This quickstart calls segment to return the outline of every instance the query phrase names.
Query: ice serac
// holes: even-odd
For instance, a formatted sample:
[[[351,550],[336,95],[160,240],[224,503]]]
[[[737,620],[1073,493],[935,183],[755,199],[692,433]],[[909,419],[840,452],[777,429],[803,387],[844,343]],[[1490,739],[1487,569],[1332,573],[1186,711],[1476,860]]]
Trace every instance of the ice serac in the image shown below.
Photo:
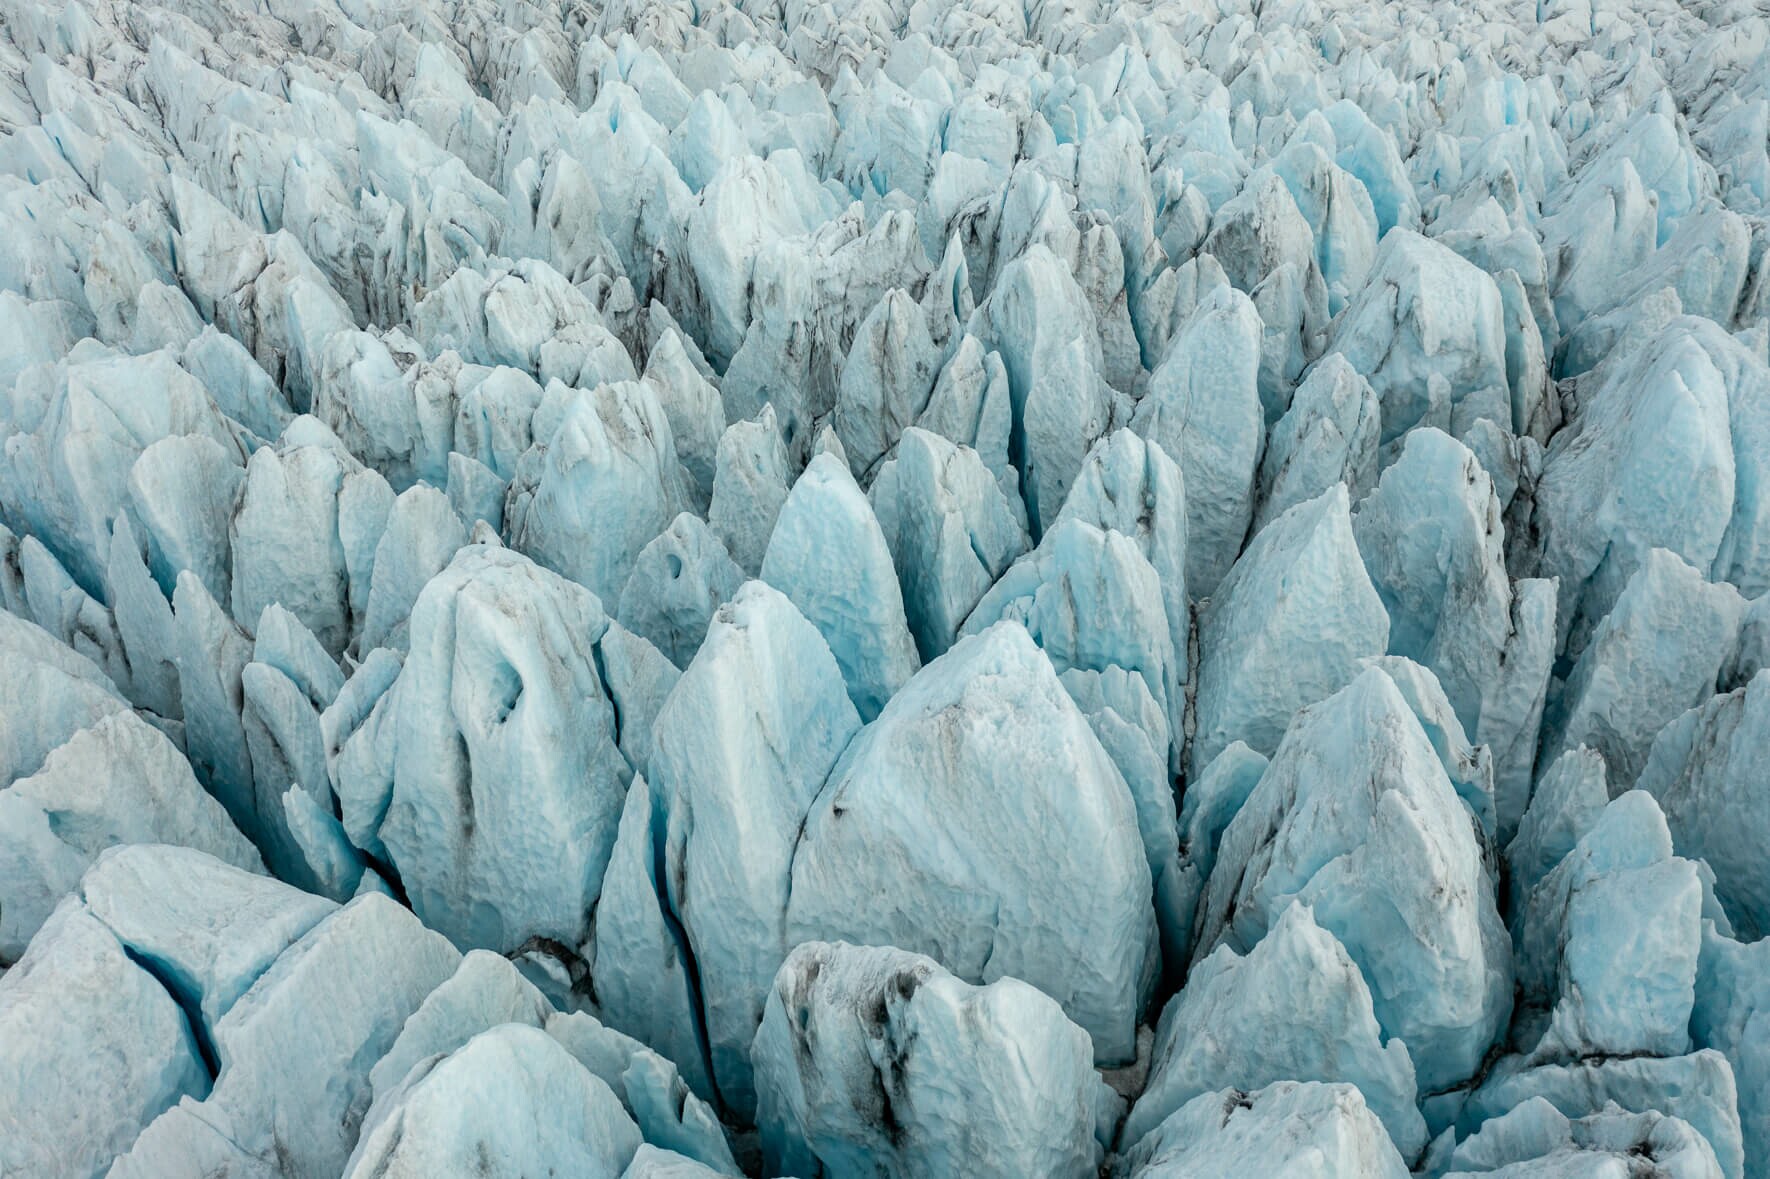
[[[1345,483],[1355,503],[1377,481],[1380,407],[1374,390],[1342,354],[1330,353],[1318,362],[1298,386],[1289,407],[1271,431],[1261,461],[1254,526],[1256,532],[1292,506],[1314,498],[1338,482]]]
[[[254,790],[253,769],[239,703],[243,696],[242,673],[251,659],[251,641],[194,572],[180,572],[173,599],[176,649],[179,666],[185,752],[200,782],[222,803],[240,830],[261,847],[269,846],[277,831],[276,816],[260,812]]]
[[[9,612],[0,611],[0,672],[8,686],[8,707],[0,717],[0,781],[9,783],[40,770],[49,755],[76,734],[108,716],[128,708],[102,670],[89,659],[56,641],[46,630]]]
[[[660,807],[646,778],[637,775],[628,790],[616,844],[601,888],[588,957],[592,959],[590,985],[600,1013],[611,1025],[653,1047],[678,1065],[685,1080],[700,1098],[711,1101],[715,1096],[701,1025],[697,985],[692,968],[691,949],[667,902],[663,868],[667,813]]]
[[[676,453],[686,472],[698,504],[703,507],[710,501],[716,469],[718,444],[726,425],[718,390],[696,366],[682,335],[674,328],[665,328],[650,350],[642,380],[655,388],[657,399],[669,423]]]
[[[1020,474],[1033,535],[1040,536],[1059,510],[1092,443],[1106,432],[1112,416],[1110,391],[1100,373],[1102,361],[1099,336],[1091,307],[1070,271],[1044,244],[1035,244],[1004,268],[987,300],[975,310],[967,330],[990,352],[999,352],[1008,380],[1012,411],[1009,457]]]
[[[49,754],[36,771],[0,789],[0,961],[17,961],[29,940],[91,864],[109,847],[133,844],[173,844],[200,849],[249,871],[263,871],[260,855],[240,833],[219,803],[199,786],[189,765],[169,739],[134,713],[120,710],[79,731]]]
[[[1731,585],[1711,583],[1672,552],[1655,548],[1644,555],[1606,617],[1594,628],[1545,724],[1544,754],[1548,755],[1584,744],[1602,755],[1615,783],[1633,783],[1644,768],[1650,748],[1661,728],[1714,695],[1722,662],[1735,643],[1744,604]]]
[[[1433,671],[1465,731],[1495,751],[1518,752],[1495,778],[1500,799],[1499,834],[1509,839],[1527,801],[1537,730],[1554,654],[1553,630],[1528,624],[1530,596],[1520,601],[1506,572],[1501,506],[1490,478],[1472,451],[1440,430],[1426,426],[1408,433],[1399,456],[1359,506],[1353,529],[1366,569],[1390,619],[1388,649]]]
[[[712,178],[690,216],[687,229],[687,252],[705,302],[707,320],[704,341],[709,358],[716,367],[728,363],[743,341],[750,314],[749,290],[757,257],[771,240],[794,236],[809,227],[807,214],[816,207],[809,193],[795,192],[792,174],[785,167],[775,167],[759,158],[748,155],[725,162]]]
[[[604,1025],[584,1011],[548,1015],[544,1029],[567,1049],[588,1071],[611,1087],[647,1142],[668,1148],[724,1175],[741,1175],[724,1129],[709,1105],[689,1090],[674,1064],[643,1044]]]
[[[1262,530],[1218,589],[1200,618],[1196,718],[1191,757],[1193,769],[1202,769],[1232,741],[1241,740],[1258,752],[1271,754],[1298,709],[1327,697],[1354,678],[1361,659],[1387,649],[1390,622],[1354,542],[1347,489],[1339,484],[1315,498],[1293,507]]]
[[[519,461],[504,510],[511,546],[593,591],[605,603],[617,602],[639,552],[681,512],[693,506],[688,479],[677,457],[669,422],[652,385],[625,380],[571,396],[551,437],[538,443]]]
[[[757,576],[778,516],[788,496],[792,478],[785,449],[772,406],[765,406],[754,420],[733,422],[721,437],[717,451],[717,464],[707,522],[745,574]]]
[[[220,1071],[198,1117],[214,1126],[223,1126],[239,1150],[292,1176],[315,1178],[340,1174],[354,1146],[371,1098],[369,1068],[394,1042],[404,1022],[428,993],[452,974],[459,957],[443,937],[426,929],[407,911],[385,896],[367,895],[331,914],[282,953],[216,1024],[214,1035]]]
[[[386,860],[398,874],[417,914],[463,946],[515,951],[535,937],[577,947],[587,932],[587,920],[612,850],[631,768],[616,744],[617,708],[599,667],[598,646],[610,624],[593,594],[508,549],[476,545],[464,548],[418,597],[409,623],[410,651],[397,678],[346,747],[338,784],[344,826],[357,846]]]
[[[291,423],[278,447],[260,447],[246,464],[246,476],[231,527],[233,564],[230,608],[235,617],[249,627],[272,602],[288,608],[336,657],[351,639],[352,572],[346,550],[347,478],[379,483],[389,502],[393,495],[377,474],[365,470],[317,419],[301,418]],[[359,592],[369,589],[365,578]]]
[[[1516,833],[1505,850],[1509,871],[1509,912],[1517,912],[1536,885],[1575,847],[1606,807],[1610,799],[1603,757],[1585,746],[1562,753],[1542,772]]]
[[[1626,1174],[1646,1161],[1656,1173],[1672,1179],[1721,1179],[1723,1172],[1708,1141],[1686,1121],[1654,1111],[1629,1113],[1614,1109],[1570,1119],[1544,1098],[1535,1096],[1456,1145],[1449,1158],[1446,1179],[1469,1179],[1484,1175],[1514,1177],[1537,1176],[1553,1179],[1593,1174]]]
[[[1115,431],[1091,450],[1057,520],[1079,519],[1104,530],[1115,531],[1135,541],[1160,580],[1162,602],[1173,644],[1172,666],[1181,685],[1190,681],[1191,612],[1186,579],[1186,557],[1188,546],[1185,481],[1175,460],[1159,446],[1126,427]],[[1178,755],[1180,724],[1173,725]]]
[[[427,485],[417,485],[398,494],[388,512],[386,528],[376,545],[360,646],[365,652],[386,645],[404,645],[410,611],[427,582],[443,570],[467,539],[467,529],[445,494]]]
[[[1742,938],[1753,939],[1770,930],[1770,875],[1762,850],[1770,836],[1770,818],[1762,804],[1761,789],[1766,729],[1770,724],[1770,670],[1759,671],[1746,686],[1713,698],[1668,723],[1654,740],[1636,785],[1657,799],[1679,853],[1705,861],[1715,872],[1715,892],[1733,925]]]
[[[1027,506],[1022,498],[1020,476],[1011,459],[1013,416],[1012,397],[1006,367],[999,352],[986,350],[977,337],[966,333],[955,344],[930,393],[929,403],[916,425],[976,451],[1011,501],[1017,518],[1024,524]]]
[[[1705,923],[1690,1030],[1697,1047],[1719,1050],[1727,1057],[1735,1075],[1744,1149],[1748,1159],[1763,1160],[1770,1145],[1770,1017],[1770,943],[1761,939],[1748,944],[1735,941]]]
[[[1136,1023],[1154,979],[1156,939],[1149,870],[1138,832],[1135,804],[1118,770],[1022,625],[1005,621],[966,638],[917,674],[850,746],[808,815],[793,858],[787,941],[844,940],[923,952],[968,983],[1018,977],[1052,996],[1091,1035],[1097,1061],[1122,1063],[1133,1056]]]
[[[698,650],[716,609],[735,595],[746,577],[703,518],[685,511],[639,552],[619,600],[615,615],[625,627],[650,642],[679,668],[686,668]]]
[[[1352,1174],[1377,1179],[1402,1179],[1409,1171],[1382,1125],[1353,1085],[1285,1081],[1250,1093],[1232,1088],[1200,1094],[1184,1104],[1122,1154],[1112,1172],[1114,1179],[1229,1179],[1250,1174],[1294,1176],[1298,1179],[1335,1179]]]
[[[833,454],[819,454],[806,466],[781,509],[761,564],[761,578],[782,592],[821,633],[841,669],[850,695],[863,721],[870,721],[921,665],[905,616],[903,596],[886,539],[866,497],[843,462]]]
[[[464,266],[425,295],[411,310],[412,335],[434,355],[451,348],[470,363],[508,366],[533,374],[544,384],[557,379],[572,387],[591,389],[606,382],[633,381],[638,377],[631,358],[587,296],[544,260],[524,258],[513,261],[487,261],[485,270]]]
[[[1582,393],[1579,411],[1552,442],[1535,492],[1533,524],[1541,545],[1537,573],[1559,579],[1558,638],[1571,655],[1578,655],[1591,631],[1608,612],[1637,566],[1656,548],[1667,549],[1705,576],[1713,566],[1734,511],[1736,470],[1725,379],[1704,343],[1704,335],[1688,321],[1675,320],[1651,337],[1625,345],[1588,379],[1595,386],[1589,397]]]
[[[748,1051],[775,971],[790,949],[788,907],[794,860],[813,800],[860,724],[838,666],[821,636],[784,595],[764,583],[752,582],[715,613],[706,641],[667,702],[656,724],[653,775],[666,830],[662,877],[668,921],[679,926],[691,957],[713,1079],[724,1104],[747,1115],[754,1102]],[[625,989],[639,1009],[609,1014],[614,1026],[637,1031],[650,1004],[649,979]]]
[[[918,427],[904,429],[893,457],[881,465],[868,495],[890,551],[902,594],[907,623],[922,660],[934,659],[950,647],[980,598],[1027,548],[1028,538],[1009,501],[976,450]]]
[[[1488,275],[1447,248],[1406,228],[1386,231],[1367,281],[1336,320],[1328,351],[1340,353],[1371,383],[1382,407],[1381,441],[1387,444],[1418,425],[1433,425],[1457,435],[1482,416],[1507,425],[1512,419],[1506,360],[1506,333],[1500,291]]]
[[[1330,698],[1298,714],[1262,777],[1221,837],[1198,917],[1194,962],[1199,963],[1221,942],[1242,953],[1252,949],[1296,899],[1312,906],[1316,923],[1335,936],[1365,975],[1382,1032],[1407,1044],[1421,1090],[1432,1094],[1473,1075],[1511,1010],[1510,940],[1500,920],[1474,826],[1406,699],[1383,670],[1371,667]]]
[[[251,807],[259,821],[255,829],[272,871],[306,889],[348,900],[360,878],[360,869],[352,866],[342,830],[331,817],[333,791],[325,765],[325,740],[319,716],[343,687],[343,675],[315,636],[290,612],[273,603],[259,616],[251,661],[240,669],[241,710],[239,718],[252,768]]]
[[[1179,948],[1189,962],[1192,948],[1192,923],[1197,914],[1198,900],[1211,876],[1221,836],[1254,789],[1269,764],[1268,759],[1238,740],[1227,747],[1201,772],[1191,776],[1183,793],[1178,821],[1179,873],[1176,882],[1174,904],[1188,920],[1187,939]]]
[[[607,1084],[590,1074],[558,1042],[537,1028],[507,1023],[480,1034],[455,1051],[416,1066],[375,1122],[367,1126],[342,1175],[346,1177],[401,1179],[473,1172],[495,1179],[550,1173],[619,1177],[641,1142],[639,1133]]]
[[[404,1023],[396,1040],[372,1067],[369,1076],[375,1099],[382,1102],[396,1093],[415,1068],[437,1056],[453,1053],[479,1034],[510,1023],[540,1028],[553,1008],[506,958],[483,950],[472,950],[462,957],[452,976],[431,991]]]
[[[942,356],[930,336],[923,311],[903,289],[888,292],[861,322],[843,367],[837,390],[833,421],[856,471],[866,480],[883,457],[895,446],[904,429],[915,422],[927,406]]]
[[[225,1014],[286,949],[338,909],[335,904],[258,873],[230,865],[197,849],[143,843],[104,852],[79,883],[78,895],[88,913],[105,924],[137,962],[147,967],[183,1006],[204,1051],[213,1051],[215,1028]]]
[[[0,1117],[10,1129],[0,1140],[0,1166],[7,1174],[95,1177],[155,1118],[185,1095],[204,1096],[211,1078],[183,1010],[154,976],[133,962],[122,944],[75,900],[69,898],[48,919],[23,957],[0,977],[0,1028],[8,1047],[0,1067]]]
[[[1426,1142],[1426,1125],[1415,1106],[1414,1068],[1406,1047],[1398,1038],[1384,1042],[1363,976],[1336,939],[1316,925],[1308,907],[1293,903],[1245,957],[1222,945],[1190,972],[1185,987],[1161,1015],[1149,1081],[1121,1131],[1121,1149],[1130,1150],[1194,1097],[1226,1087],[1252,1091],[1275,1081],[1345,1082],[1355,1085],[1405,1157],[1415,1158]]]
[[[160,588],[170,598],[180,573],[188,570],[198,577],[212,594],[225,599],[232,590],[230,523],[246,477],[237,446],[200,434],[184,434],[161,439],[144,448],[128,473],[128,508],[140,529],[150,571]]]
[[[1021,981],[1007,977],[983,986],[968,985],[925,956],[897,949],[812,941],[800,945],[780,967],[753,1048],[764,1163],[771,1173],[812,1174],[888,1173],[898,1175],[1065,1176],[1078,1179],[1098,1173],[1104,1151],[1101,1137],[1118,1116],[1120,1101],[1093,1070],[1089,1035],[1068,1020],[1056,1001]]]
[[[1650,795],[1632,790],[1611,801],[1569,853],[1531,890],[1516,931],[1518,991],[1521,1007],[1548,1009],[1548,1021],[1532,1060],[1635,1055],[1676,1056],[1688,1050],[1690,1020],[1700,944],[1703,891],[1696,863],[1672,856],[1672,839]]]
[[[685,1090],[674,1066],[651,1050],[582,1012],[561,1014],[506,958],[478,949],[464,956],[453,976],[430,993],[405,1023],[396,1041],[370,1072],[375,1099],[368,1122],[378,1122],[404,1101],[404,1090],[421,1079],[440,1058],[455,1053],[483,1034],[513,1026],[543,1030],[591,1074],[609,1087],[644,1138],[681,1151],[729,1174],[737,1172],[722,1130],[706,1105]]]
[[[621,1179],[712,1179],[722,1173],[681,1154],[646,1143],[640,1146]]]
[[[1185,479],[1187,519],[1186,586],[1193,598],[1211,598],[1241,551],[1253,519],[1256,481],[1266,425],[1257,385],[1257,371],[1262,323],[1257,309],[1244,294],[1221,286],[1204,298],[1173,341],[1138,405],[1130,426],[1176,461]]]
[[[40,537],[88,594],[102,590],[110,522],[126,502],[131,467],[150,446],[169,437],[195,435],[217,444],[237,463],[243,460],[241,442],[201,382],[179,366],[168,351],[141,356],[107,355],[102,348],[82,359],[79,354],[20,376],[0,417],[6,463],[0,478],[0,509],[14,529]]]
[[[1006,619],[1023,625],[1046,656],[1121,773],[1133,799],[1155,890],[1158,921],[1166,949],[1177,951],[1190,923],[1190,912],[1181,912],[1174,891],[1179,882],[1174,796],[1169,767],[1177,763],[1184,708],[1182,671],[1175,666],[1176,646],[1169,633],[1160,579],[1130,535],[1101,529],[1078,518],[1060,517],[1033,552],[1015,563],[980,600],[961,633],[974,635]]]
[[[1741,1179],[1746,1174],[1734,1074],[1725,1057],[1718,1051],[1706,1050],[1671,1058],[1637,1057],[1524,1067],[1516,1056],[1500,1062],[1463,1106],[1456,1125],[1463,1136],[1538,1097],[1570,1119],[1581,1119],[1613,1109],[1636,1114],[1654,1112],[1686,1122],[1706,1139],[1725,1179]]]

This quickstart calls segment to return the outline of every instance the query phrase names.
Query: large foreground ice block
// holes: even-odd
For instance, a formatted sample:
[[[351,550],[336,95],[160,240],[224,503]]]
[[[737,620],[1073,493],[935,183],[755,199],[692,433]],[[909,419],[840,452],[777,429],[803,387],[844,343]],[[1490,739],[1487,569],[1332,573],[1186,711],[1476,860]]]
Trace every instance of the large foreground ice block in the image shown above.
[[[1686,1121],[1651,1110],[1637,1114],[1611,1110],[1570,1119],[1542,1097],[1533,1097],[1456,1145],[1449,1158],[1446,1179],[1471,1179],[1483,1175],[1570,1179],[1584,1175],[1624,1175],[1642,1165],[1651,1166],[1653,1174],[1673,1179],[1722,1179],[1723,1172],[1708,1141]]]
[[[347,1179],[423,1179],[430,1176],[475,1174],[490,1179],[510,1179],[543,1174],[572,1174],[594,1179],[616,1179],[625,1169],[642,1139],[609,1086],[586,1070],[556,1040],[537,1028],[508,1023],[480,1034],[443,1058],[416,1066],[365,1133],[341,1174]]]
[[[679,923],[695,973],[713,1077],[722,1101],[740,1112],[752,1107],[749,1050],[773,974],[792,946],[786,930],[792,866],[814,798],[860,724],[835,660],[819,633],[777,589],[753,581],[716,612],[706,641],[662,710],[656,728],[655,785],[665,836],[661,885],[670,923]],[[636,1033],[653,1020],[655,978],[625,976],[643,964],[609,960],[609,944],[599,932],[597,974],[616,973],[618,992],[632,1004],[609,1014],[614,1025]],[[647,869],[648,859],[624,861],[630,875]],[[628,879],[621,887],[642,898],[644,885]],[[621,913],[644,912],[623,899]]]
[[[1090,1041],[1052,999],[1015,978],[1004,978],[982,987],[965,984],[927,957],[892,948],[809,942],[794,950],[777,975],[753,1049],[758,1089],[758,1120],[769,1173],[836,1174],[1027,1176],[1079,1179],[1097,1174],[1103,1153],[1102,1135],[1118,1114],[1119,1100],[1093,1071]]]
[[[198,785],[188,763],[165,735],[130,711],[107,715],[50,753],[36,772],[0,789],[0,961],[16,961],[33,934],[101,852],[108,847],[138,843],[175,844],[200,849],[243,869],[263,871],[259,854],[237,830],[221,805]]]
[[[1239,1179],[1255,1175],[1285,1176],[1289,1179],[1340,1179],[1354,1175],[1372,1179],[1403,1179],[1409,1171],[1380,1122],[1367,1106],[1358,1089],[1348,1084],[1296,1083],[1279,1082],[1252,1093],[1232,1088],[1201,1094],[1184,1104],[1121,1156],[1112,1173],[1116,1179]]]
[[[534,936],[580,945],[613,845],[631,768],[616,745],[616,703],[602,677],[598,646],[610,624],[593,594],[508,549],[469,545],[425,588],[411,613],[409,654],[397,679],[349,744],[365,744],[358,758],[347,748],[338,783],[345,829],[364,851],[385,852],[419,915],[461,945],[515,951]]]
[[[244,1152],[275,1163],[292,1179],[328,1179],[342,1173],[371,1102],[370,1067],[393,1045],[404,1022],[428,993],[450,976],[460,956],[446,941],[388,898],[371,893],[337,911],[288,948],[216,1024],[215,1039],[220,1072],[206,1103],[218,1123],[230,1125],[233,1142]]]
[[[1257,1089],[1273,1081],[1347,1082],[1356,1086],[1406,1158],[1414,1158],[1425,1144],[1426,1126],[1415,1106],[1414,1068],[1405,1045],[1397,1038],[1384,1042],[1362,974],[1333,936],[1316,925],[1307,907],[1293,903],[1246,957],[1222,945],[1191,973],[1184,988],[1162,1014],[1149,1082],[1122,1129],[1121,1147],[1132,1148],[1193,1097],[1223,1088]]]
[[[1219,588],[1200,619],[1196,725],[1191,766],[1201,770],[1231,741],[1241,740],[1260,753],[1272,753],[1297,710],[1328,696],[1354,678],[1361,658],[1385,651],[1391,624],[1360,557],[1351,526],[1348,492],[1338,484],[1320,496],[1290,509],[1260,532]]]
[[[1509,1014],[1511,1000],[1510,941],[1500,919],[1472,821],[1409,704],[1386,673],[1372,667],[1333,697],[1299,714],[1261,779],[1223,834],[1198,917],[1195,963],[1222,942],[1243,953],[1253,948],[1296,898],[1313,906],[1315,921],[1339,939],[1370,985],[1376,1018],[1386,1035],[1405,1041],[1421,1088],[1430,1094],[1472,1075]]]
[[[1653,1111],[1687,1122],[1708,1141],[1725,1179],[1739,1179],[1746,1174],[1734,1074],[1723,1054],[1705,1049],[1689,1055],[1669,1058],[1642,1057],[1594,1060],[1563,1065],[1524,1067],[1520,1057],[1508,1057],[1498,1062],[1460,1111],[1457,1130],[1464,1135],[1534,1098],[1542,1098],[1568,1118],[1577,1119],[1604,1112],[1610,1104],[1632,1114]]]
[[[71,898],[45,923],[23,958],[0,978],[0,1090],[0,1172],[10,1175],[84,1179],[100,1175],[152,1120],[185,1095],[205,1095],[211,1080],[183,1010],[156,978],[133,962],[115,936]]]
[[[786,928],[789,941],[841,939],[923,952],[962,979],[976,983],[1019,977],[1059,1000],[1068,1016],[1090,1033],[1100,1062],[1128,1061],[1156,962],[1152,886],[1131,794],[1110,758],[1022,625],[1006,621],[963,640],[917,675],[851,745],[807,816],[792,862],[792,888]]]
[[[181,1004],[204,1051],[213,1052],[215,1030],[220,1020],[288,947],[337,910],[336,904],[258,873],[246,871],[191,848],[143,844],[107,850],[80,881],[78,894],[86,909],[112,932],[136,961],[144,965]]]

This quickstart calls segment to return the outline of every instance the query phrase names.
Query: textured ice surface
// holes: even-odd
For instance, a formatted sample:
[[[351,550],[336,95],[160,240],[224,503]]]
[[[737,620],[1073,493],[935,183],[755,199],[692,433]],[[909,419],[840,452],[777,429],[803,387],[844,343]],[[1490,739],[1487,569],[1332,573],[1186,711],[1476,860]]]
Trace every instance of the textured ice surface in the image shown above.
[[[1045,990],[1090,1037],[1100,1063],[1125,1064],[1134,1056],[1137,1021],[1149,995],[1158,958],[1150,874],[1131,793],[1109,755],[1023,627],[1005,621],[966,639],[924,669],[851,744],[808,812],[793,856],[786,932],[790,942],[836,939],[890,945],[926,954],[969,983],[1015,977]]]
[[[1365,1105],[1357,1088],[1346,1084],[1280,1082],[1251,1093],[1233,1088],[1199,1094],[1178,1109],[1124,1153],[1115,1174],[1130,1179],[1230,1179],[1248,1173],[1293,1175],[1306,1179],[1358,1175],[1381,1179],[1398,1179],[1409,1172],[1380,1122]]]
[[[0,1174],[38,1179],[322,1179],[455,1175],[760,1176],[1675,1176],[1770,1179],[1770,336],[1770,13],[1762,0],[916,2],[901,0],[0,1]]]
[[[1102,1131],[1117,1118],[1119,1100],[1092,1069],[1090,1040],[1048,996],[1015,979],[1000,979],[984,987],[968,986],[927,957],[895,949],[807,942],[787,958],[775,980],[753,1049],[759,1095],[758,1117],[766,1163],[772,1174],[859,1173],[878,1169],[911,1177],[953,1174],[1083,1176],[1097,1173],[1103,1150]]]

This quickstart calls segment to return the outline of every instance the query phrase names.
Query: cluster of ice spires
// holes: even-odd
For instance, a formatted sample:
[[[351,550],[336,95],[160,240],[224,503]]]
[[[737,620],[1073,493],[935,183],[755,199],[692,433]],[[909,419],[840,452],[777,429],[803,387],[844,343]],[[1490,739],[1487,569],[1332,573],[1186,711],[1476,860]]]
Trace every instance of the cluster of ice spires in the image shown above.
[[[1345,1177],[1770,1176],[1770,567],[1770,14],[1759,0],[963,0],[0,0],[0,1175],[89,1179],[380,1179],[453,1176]]]

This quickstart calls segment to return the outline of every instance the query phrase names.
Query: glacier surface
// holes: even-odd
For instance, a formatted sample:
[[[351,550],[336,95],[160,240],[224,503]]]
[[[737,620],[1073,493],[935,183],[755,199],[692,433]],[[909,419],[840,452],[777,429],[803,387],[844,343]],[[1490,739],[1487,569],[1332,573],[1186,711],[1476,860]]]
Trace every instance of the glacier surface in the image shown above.
[[[704,1179],[708,1176],[1076,1179],[1770,1177],[1770,2],[1735,0],[0,0],[0,1175],[8,1179]]]

